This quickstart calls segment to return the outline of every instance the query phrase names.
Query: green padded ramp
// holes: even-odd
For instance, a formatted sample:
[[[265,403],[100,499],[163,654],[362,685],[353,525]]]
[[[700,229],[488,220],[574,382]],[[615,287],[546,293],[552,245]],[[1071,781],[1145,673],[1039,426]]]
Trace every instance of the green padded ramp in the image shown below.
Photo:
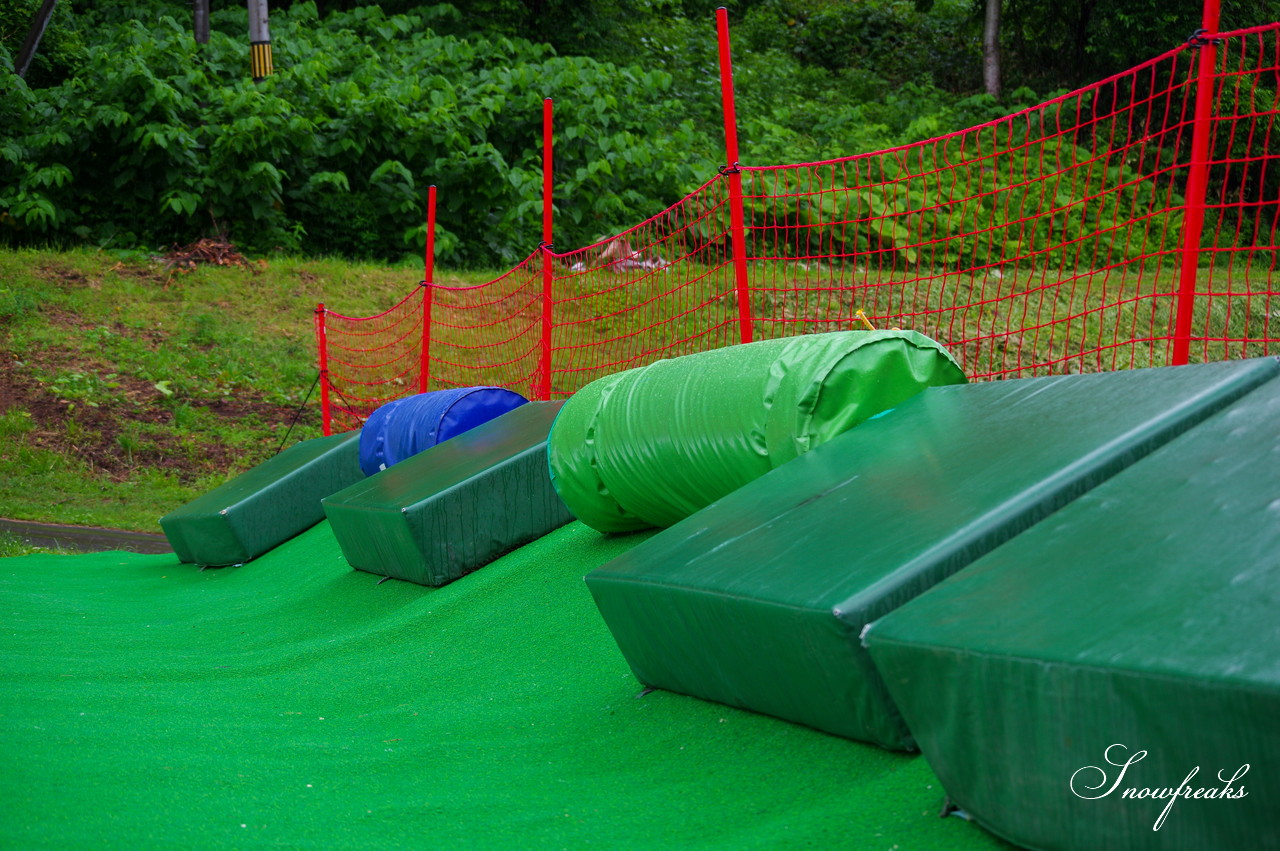
[[[431,586],[442,586],[573,520],[552,487],[547,466],[546,444],[550,428],[562,402],[531,402],[400,462],[324,500],[324,509],[347,562],[356,569]]]
[[[868,648],[925,754],[953,801],[990,829],[1022,845],[1047,849],[1280,849],[1280,463],[1280,382],[1272,381],[869,628]]]
[[[858,638],[864,627],[1279,372],[1277,363],[1267,360],[930,388],[884,416],[865,423],[754,481],[587,576],[587,583],[621,650],[642,683],[791,719],[836,734],[906,749],[913,743]]]
[[[268,551],[325,518],[320,500],[364,478],[358,463],[358,432],[349,432],[300,442],[161,518],[160,525],[180,561],[202,565],[220,566],[244,563]]]

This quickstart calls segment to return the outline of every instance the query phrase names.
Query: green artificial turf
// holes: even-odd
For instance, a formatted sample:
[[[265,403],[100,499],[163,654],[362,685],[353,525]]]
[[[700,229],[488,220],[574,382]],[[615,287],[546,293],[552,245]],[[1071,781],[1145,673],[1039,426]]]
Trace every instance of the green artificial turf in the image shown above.
[[[170,557],[112,553],[82,556],[30,555],[0,561],[0,848],[274,846],[298,848],[743,848],[977,849],[1008,847],[962,819],[938,817],[944,793],[925,762],[752,713],[665,692],[643,695],[593,605],[581,576],[647,536],[605,538],[576,522],[444,588],[433,589],[353,571],[345,563],[326,522],[244,567],[199,571]]]

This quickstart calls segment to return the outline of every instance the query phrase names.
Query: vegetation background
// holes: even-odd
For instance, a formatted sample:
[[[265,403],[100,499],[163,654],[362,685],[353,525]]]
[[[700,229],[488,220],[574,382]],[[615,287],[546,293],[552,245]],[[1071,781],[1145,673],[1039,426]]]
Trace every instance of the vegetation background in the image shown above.
[[[419,280],[426,186],[439,186],[438,258],[447,279],[481,281],[535,249],[540,232],[540,100],[555,98],[557,244],[562,250],[590,243],[652,215],[709,179],[724,157],[713,0],[460,0],[451,4],[330,0],[273,3],[270,21],[276,73],[256,85],[250,78],[245,4],[213,1],[211,40],[196,44],[189,5],[175,0],[61,1],[25,80],[14,74],[14,61],[39,0],[0,0],[0,516],[155,530],[158,516],[275,450],[314,378],[311,310],[319,300],[353,316],[385,308]],[[1184,41],[1201,22],[1197,0],[745,0],[730,3],[742,161],[757,164],[809,161],[887,147],[980,123],[1131,66]],[[204,237],[230,240],[256,262],[186,271],[162,261],[166,250]],[[999,98],[983,91],[983,12],[998,5],[1004,82]],[[1222,29],[1280,20],[1278,0],[1224,0]],[[289,439],[317,434],[318,419],[311,405]]]
[[[138,248],[225,234],[244,250],[394,261],[421,250],[426,187],[440,187],[438,258],[446,267],[495,267],[531,254],[538,240],[541,99],[555,98],[557,243],[565,248],[587,244],[650,216],[706,181],[724,159],[714,13],[721,0],[487,0],[435,5],[393,0],[370,6],[337,0],[273,3],[271,25],[276,73],[256,85],[248,77],[247,13],[244,3],[214,2],[209,44],[195,43],[189,5],[175,0],[125,0],[110,4],[62,0],[26,82],[14,77],[11,66],[38,0],[0,0],[0,244]],[[1201,22],[1198,0],[1004,0],[1001,33],[1005,84],[1000,100],[982,92],[982,0],[743,0],[730,4],[743,162],[757,164],[809,161],[887,147],[979,123],[1130,66],[1185,40]],[[1268,22],[1280,16],[1277,0],[1226,0],[1223,28]]]

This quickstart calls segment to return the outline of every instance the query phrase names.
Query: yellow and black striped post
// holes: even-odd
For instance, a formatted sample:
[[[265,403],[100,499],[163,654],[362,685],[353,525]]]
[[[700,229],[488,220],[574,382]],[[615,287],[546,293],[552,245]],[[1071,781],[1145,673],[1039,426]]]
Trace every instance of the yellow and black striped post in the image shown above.
[[[271,41],[251,42],[251,73],[255,82],[259,82],[265,77],[273,73],[271,46]]]
[[[259,82],[267,76],[273,73],[271,42],[268,23],[268,9],[267,0],[247,0],[249,19],[249,31],[251,54],[251,74],[254,81]]]

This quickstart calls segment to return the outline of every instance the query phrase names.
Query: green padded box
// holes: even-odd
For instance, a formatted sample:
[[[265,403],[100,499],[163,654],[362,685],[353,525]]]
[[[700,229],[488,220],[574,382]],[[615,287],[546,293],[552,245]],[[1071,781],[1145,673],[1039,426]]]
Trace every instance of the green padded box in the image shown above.
[[[647,685],[739,706],[890,748],[911,749],[914,743],[858,638],[863,628],[1280,372],[1276,362],[1265,360],[929,388],[878,419],[871,420],[766,474],[588,575],[587,583],[608,626],[639,680]]]
[[[356,569],[431,586],[443,585],[573,520],[551,485],[546,445],[551,425],[562,402],[530,402],[386,469],[324,500],[324,508],[346,560]]]
[[[876,624],[865,635],[869,651],[948,796],[981,824],[1022,846],[1041,849],[1280,849],[1280,478],[1280,383],[1273,380]]]
[[[302,441],[159,519],[160,525],[177,556],[183,562],[215,566],[244,563],[268,551],[324,519],[321,499],[364,478],[358,462],[358,431]]]

